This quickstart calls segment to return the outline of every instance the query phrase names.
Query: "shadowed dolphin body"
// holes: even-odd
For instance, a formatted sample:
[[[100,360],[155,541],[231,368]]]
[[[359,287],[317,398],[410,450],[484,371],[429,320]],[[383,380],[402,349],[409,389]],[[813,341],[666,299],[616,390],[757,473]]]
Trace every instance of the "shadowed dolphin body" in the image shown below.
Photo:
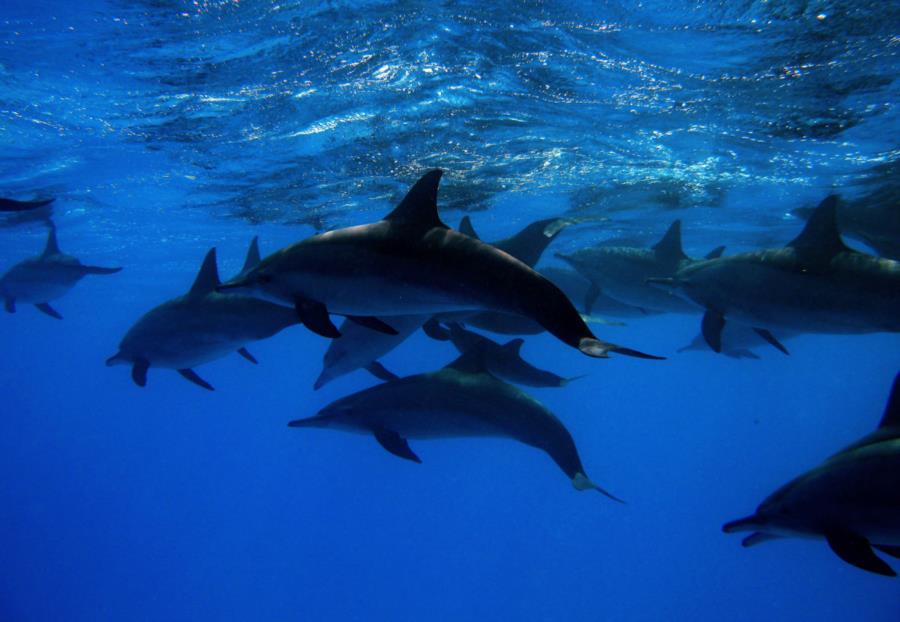
[[[147,372],[150,367],[174,368],[186,379],[208,390],[213,390],[212,386],[197,375],[192,368],[236,351],[252,363],[258,362],[244,347],[246,343],[270,337],[298,321],[293,309],[245,295],[217,293],[216,288],[219,284],[215,247],[207,254],[192,286],[188,293],[159,305],[145,314],[131,327],[122,340],[117,353],[106,361],[107,366],[122,364],[132,364],[132,378],[137,386],[146,386]],[[251,268],[259,259],[257,240],[253,238],[242,273]]]
[[[743,546],[747,547],[776,538],[787,537],[824,538],[834,553],[846,562],[862,569],[886,576],[896,576],[895,572],[873,552],[873,548],[893,557],[900,557],[900,374],[895,379],[884,415],[876,431],[831,457],[817,467],[795,479],[768,497],[752,516],[728,523],[722,529],[727,533],[749,531],[754,532],[743,540]]]
[[[783,248],[762,250],[699,262],[685,266],[672,278],[658,281],[675,288],[705,310],[701,328],[704,336],[714,351],[721,349],[721,332],[727,318],[753,327],[768,340],[771,336],[769,329],[784,328],[798,332],[839,333],[900,332],[900,262],[876,257],[852,250],[843,243],[836,225],[837,196],[831,195],[820,204],[799,236]]]
[[[409,446],[408,439],[467,437],[500,437],[509,438],[545,451],[579,490],[595,489],[610,497],[615,498],[588,479],[571,435],[562,423],[542,405],[519,390],[487,373],[477,353],[467,353],[446,367],[436,372],[411,376],[389,381],[335,401],[310,418],[293,421],[288,425],[298,428],[327,428],[372,435],[389,452],[399,457],[416,462],[422,462]]]
[[[596,246],[579,250],[571,254],[557,253],[557,257],[563,259],[592,284],[590,295],[595,298],[602,293],[625,304],[650,311],[678,313],[694,313],[698,311],[695,306],[671,292],[655,287],[646,281],[651,278],[673,277],[679,269],[696,261],[684,253],[681,240],[681,220],[675,220],[662,239],[651,248]],[[707,256],[717,256],[723,251],[721,246]]]
[[[486,370],[497,378],[517,384],[539,388],[563,387],[576,378],[564,378],[556,374],[533,366],[521,357],[520,350],[524,342],[520,337],[502,345],[480,334],[467,330],[459,324],[453,322],[449,327],[450,340],[461,354],[474,351],[479,352]]]
[[[248,273],[225,284],[221,289],[244,288],[294,305],[303,323],[321,335],[335,337],[340,336],[328,313],[341,314],[375,328],[393,330],[377,317],[460,311],[491,310],[524,315],[536,321],[558,339],[592,357],[605,357],[611,352],[646,358],[654,357],[596,339],[571,303],[556,286],[510,254],[448,228],[437,216],[437,192],[442,170],[431,170],[420,179],[401,202],[383,221],[319,234],[270,255]]]
[[[121,271],[121,267],[111,268],[83,265],[77,258],[61,253],[57,240],[55,224],[48,222],[49,230],[45,248],[41,255],[22,261],[14,266],[0,278],[0,295],[8,312],[14,313],[18,302],[32,304],[42,312],[57,319],[63,317],[48,303],[63,296],[70,290],[86,275],[112,274]]]

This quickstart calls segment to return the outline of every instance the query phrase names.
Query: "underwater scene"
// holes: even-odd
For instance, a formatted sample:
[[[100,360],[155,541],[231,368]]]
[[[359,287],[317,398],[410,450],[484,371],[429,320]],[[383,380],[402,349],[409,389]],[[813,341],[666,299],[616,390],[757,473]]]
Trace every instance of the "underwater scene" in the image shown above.
[[[4,0],[0,3],[0,580],[0,621],[249,620],[795,621],[900,620],[900,229],[900,3],[875,0],[564,1]]]

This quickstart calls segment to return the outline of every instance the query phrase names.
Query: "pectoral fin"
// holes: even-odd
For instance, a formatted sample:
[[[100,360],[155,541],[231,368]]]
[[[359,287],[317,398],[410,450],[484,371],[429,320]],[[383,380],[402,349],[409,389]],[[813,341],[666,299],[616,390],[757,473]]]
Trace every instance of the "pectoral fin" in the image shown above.
[[[135,384],[140,387],[145,387],[147,380],[147,372],[150,366],[149,361],[142,359],[134,360],[131,373],[132,378]]]
[[[847,532],[830,532],[825,534],[827,543],[834,553],[844,561],[861,569],[884,576],[893,577],[897,575],[888,564],[876,556],[868,540],[860,536]]]
[[[375,317],[369,316],[357,316],[350,315],[346,316],[348,320],[375,331],[390,335],[397,335],[398,331],[385,322]]]
[[[185,368],[177,370],[180,375],[189,381],[201,387],[210,391],[214,391],[214,387],[201,378],[190,368]]]
[[[374,361],[364,368],[374,376],[380,380],[387,381],[398,379],[398,376],[388,370],[378,361]]]
[[[406,439],[402,438],[399,434],[391,430],[381,428],[373,431],[375,438],[383,448],[395,456],[421,464],[421,459],[411,450]]]
[[[702,319],[701,330],[704,338],[711,349],[720,354],[722,348],[721,339],[723,329],[725,325],[725,317],[720,313],[711,309],[707,309]]]
[[[254,364],[258,364],[258,360],[244,347],[241,347],[237,352],[243,357],[250,362]]]
[[[64,319],[61,315],[47,303],[34,304],[36,308],[45,314],[51,317],[58,319]]]
[[[295,302],[295,309],[299,317],[302,324],[314,332],[322,336],[329,338],[339,338],[341,334],[330,318],[327,310],[324,304],[318,302],[300,299]]]
[[[769,330],[762,328],[754,328],[753,330],[763,339],[768,343],[786,355],[790,354],[786,348]]]

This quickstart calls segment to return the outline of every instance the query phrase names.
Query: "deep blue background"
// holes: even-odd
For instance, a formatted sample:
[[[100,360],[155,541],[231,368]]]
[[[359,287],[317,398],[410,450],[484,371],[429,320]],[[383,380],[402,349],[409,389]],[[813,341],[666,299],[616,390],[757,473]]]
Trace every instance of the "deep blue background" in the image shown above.
[[[687,251],[698,256],[721,242],[731,250],[785,244],[801,227],[787,212],[834,189],[856,197],[872,166],[896,159],[896,45],[888,45],[897,24],[891,4],[664,4],[632,9],[609,2],[575,10],[555,3],[474,5],[296,3],[10,3],[0,8],[0,183],[8,195],[56,194],[60,247],[88,263],[126,267],[117,275],[88,277],[54,306],[66,317],[58,322],[26,306],[0,322],[0,620],[462,620],[897,620],[899,585],[840,563],[821,541],[781,541],[743,551],[738,537],[720,534],[721,523],[750,513],[766,493],[875,427],[899,362],[897,335],[803,336],[790,342],[791,357],[761,348],[759,361],[736,361],[706,353],[674,354],[698,330],[699,317],[667,316],[596,329],[604,339],[671,357],[665,362],[588,359],[545,335],[528,339],[522,353],[535,364],[567,376],[588,375],[563,390],[529,390],[569,425],[591,477],[628,502],[620,506],[592,492],[576,492],[545,454],[502,440],[446,440],[413,444],[424,465],[397,460],[366,437],[286,428],[286,423],[375,381],[362,371],[312,392],[327,342],[299,327],[251,346],[259,367],[235,355],[197,369],[218,391],[207,394],[170,371],[151,369],[147,389],[134,387],[125,367],[103,367],[132,321],[151,306],[188,288],[207,248],[217,245],[223,276],[238,271],[251,235],[260,235],[264,254],[321,229],[371,221],[384,214],[424,168],[447,167],[440,202],[451,225],[468,209],[485,239],[501,238],[536,218],[565,213],[582,219],[550,247],[562,251],[617,236],[651,244],[676,216],[684,219]],[[437,369],[455,356],[450,347],[418,334],[384,362],[402,375]],[[4,268],[42,249],[45,229],[33,224],[0,229],[0,261]],[[815,124],[829,114],[846,128]]]

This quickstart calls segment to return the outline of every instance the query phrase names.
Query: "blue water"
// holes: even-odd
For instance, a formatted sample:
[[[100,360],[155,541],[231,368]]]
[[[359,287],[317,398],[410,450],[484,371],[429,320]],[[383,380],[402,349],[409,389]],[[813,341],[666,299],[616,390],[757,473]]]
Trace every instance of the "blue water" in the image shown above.
[[[590,476],[628,502],[621,506],[593,493],[578,493],[542,453],[501,439],[416,442],[423,465],[397,460],[368,438],[285,425],[375,381],[362,370],[313,392],[327,342],[299,326],[251,346],[259,366],[232,355],[197,369],[218,390],[209,394],[167,370],[151,370],[146,389],[134,387],[125,368],[103,366],[128,328],[145,310],[188,289],[206,249],[217,246],[223,276],[238,272],[250,237],[259,235],[264,255],[315,232],[380,219],[427,168],[446,169],[438,205],[450,225],[469,212],[484,239],[504,238],[538,217],[565,216],[574,220],[546,255],[612,239],[651,245],[676,217],[684,220],[686,251],[697,256],[722,243],[729,252],[785,244],[803,225],[789,213],[836,191],[851,201],[876,190],[897,195],[900,7],[893,2],[470,2],[4,1],[0,6],[0,196],[54,196],[60,246],[86,263],[125,266],[119,275],[87,278],[54,306],[66,317],[58,322],[26,306],[0,320],[0,620],[806,620],[898,620],[900,584],[842,564],[821,541],[785,540],[746,550],[719,530],[723,522],[746,515],[774,488],[875,427],[899,362],[897,335],[802,336],[791,342],[791,357],[761,349],[761,360],[734,360],[705,353],[674,353],[698,331],[698,316],[658,316],[595,329],[608,340],[670,357],[667,361],[591,360],[545,335],[526,339],[525,358],[565,376],[588,375],[564,389],[528,389],[570,427]],[[383,361],[401,376],[439,369],[456,351],[419,333]],[[46,232],[41,222],[0,227],[0,268],[41,252]]]

